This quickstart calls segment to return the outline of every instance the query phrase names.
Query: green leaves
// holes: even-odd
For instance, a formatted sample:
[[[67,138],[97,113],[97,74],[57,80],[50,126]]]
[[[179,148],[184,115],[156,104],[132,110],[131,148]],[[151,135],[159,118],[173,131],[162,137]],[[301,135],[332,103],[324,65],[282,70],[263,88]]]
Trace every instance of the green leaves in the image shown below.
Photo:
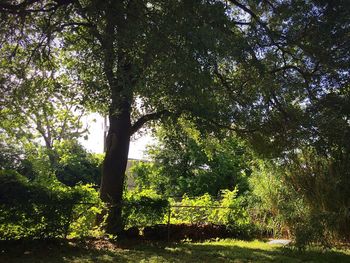
[[[241,189],[242,193],[247,190],[246,176],[249,176],[249,164],[250,156],[247,149],[242,142],[233,136],[221,140],[210,134],[201,133],[195,124],[185,119],[181,119],[176,123],[170,123],[157,131],[158,144],[149,148],[149,153],[152,163],[141,163],[136,166],[133,171],[137,174],[136,181],[138,187],[150,187],[165,195],[181,195],[186,193],[192,196],[200,195],[207,192],[212,195],[217,195],[221,189],[227,188],[232,189],[237,185]]]
[[[0,207],[0,240],[13,240],[27,238],[35,239],[42,238],[65,238],[68,234],[72,237],[80,237],[97,233],[93,231],[95,215],[102,212],[102,203],[98,197],[98,193],[90,185],[80,186],[73,188],[67,187],[61,184],[53,177],[32,182],[18,173],[11,170],[0,170],[0,198],[1,202]]]
[[[143,227],[157,224],[162,222],[166,213],[168,209],[169,203],[167,199],[163,198],[159,195],[150,189],[145,189],[141,191],[133,191],[127,192],[123,206],[123,215],[126,226],[131,227],[138,226]]]

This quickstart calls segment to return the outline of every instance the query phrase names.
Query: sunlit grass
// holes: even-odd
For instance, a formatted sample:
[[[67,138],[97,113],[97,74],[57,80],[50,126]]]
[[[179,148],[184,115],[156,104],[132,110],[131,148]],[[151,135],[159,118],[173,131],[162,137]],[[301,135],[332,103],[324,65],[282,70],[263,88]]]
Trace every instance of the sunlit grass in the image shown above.
[[[124,245],[121,248],[117,246],[111,246],[107,248],[99,249],[90,246],[88,249],[85,245],[68,244],[66,243],[59,245],[46,245],[27,247],[21,247],[21,249],[8,251],[0,253],[0,262],[29,263],[39,262],[52,263],[60,262],[73,263],[88,263],[99,262],[103,263],[116,262],[205,262],[302,262],[333,262],[340,263],[345,262],[350,262],[350,250],[338,250],[322,251],[318,249],[313,249],[302,252],[290,248],[286,248],[278,245],[270,245],[261,241],[244,241],[227,239],[200,243],[185,242],[173,244],[161,243],[143,243]]]

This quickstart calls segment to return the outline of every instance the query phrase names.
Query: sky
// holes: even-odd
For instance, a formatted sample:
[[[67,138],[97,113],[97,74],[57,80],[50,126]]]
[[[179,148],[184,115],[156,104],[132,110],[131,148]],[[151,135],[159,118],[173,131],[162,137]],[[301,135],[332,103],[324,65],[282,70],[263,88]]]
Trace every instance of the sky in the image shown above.
[[[92,113],[83,118],[83,123],[84,127],[87,127],[88,131],[88,136],[87,140],[81,138],[80,141],[85,148],[90,151],[96,153],[103,153],[103,138],[104,124],[104,120],[102,116],[96,113]],[[154,138],[149,134],[146,133],[142,136],[138,136],[138,138],[132,140],[130,146],[128,159],[146,159],[146,155],[144,152],[146,149],[146,145],[154,143]]]

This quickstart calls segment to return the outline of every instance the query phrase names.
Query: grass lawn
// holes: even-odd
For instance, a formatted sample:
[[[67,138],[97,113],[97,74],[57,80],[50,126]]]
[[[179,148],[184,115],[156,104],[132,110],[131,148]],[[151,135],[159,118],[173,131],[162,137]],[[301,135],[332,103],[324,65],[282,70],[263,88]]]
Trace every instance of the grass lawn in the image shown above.
[[[49,263],[53,262],[86,263],[92,263],[99,262],[103,263],[116,262],[203,262],[312,262],[330,262],[343,263],[350,262],[350,250],[335,250],[324,252],[317,250],[310,250],[301,252],[276,245],[270,245],[260,241],[253,241],[249,242],[234,240],[221,240],[201,243],[174,243],[170,244],[164,243],[131,243],[113,244],[107,241],[91,241],[82,243],[70,242],[38,242],[28,244],[24,243],[12,245],[0,248],[0,262],[3,263],[37,263],[42,262]]]

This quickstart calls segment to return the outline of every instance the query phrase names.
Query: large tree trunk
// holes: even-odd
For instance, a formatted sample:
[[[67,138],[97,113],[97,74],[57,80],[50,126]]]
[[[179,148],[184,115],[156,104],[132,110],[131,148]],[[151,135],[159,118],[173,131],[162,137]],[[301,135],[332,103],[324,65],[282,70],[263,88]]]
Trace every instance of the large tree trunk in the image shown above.
[[[115,109],[111,108],[109,118],[110,124],[106,142],[106,153],[103,165],[103,169],[100,192],[101,199],[109,205],[106,229],[106,233],[119,234],[123,231],[123,225],[121,209],[122,209],[122,201],[124,182],[124,177],[128,159],[128,155],[130,140],[130,128],[131,124],[130,115],[130,107],[128,103],[124,103],[124,107],[117,107],[120,109]]]

